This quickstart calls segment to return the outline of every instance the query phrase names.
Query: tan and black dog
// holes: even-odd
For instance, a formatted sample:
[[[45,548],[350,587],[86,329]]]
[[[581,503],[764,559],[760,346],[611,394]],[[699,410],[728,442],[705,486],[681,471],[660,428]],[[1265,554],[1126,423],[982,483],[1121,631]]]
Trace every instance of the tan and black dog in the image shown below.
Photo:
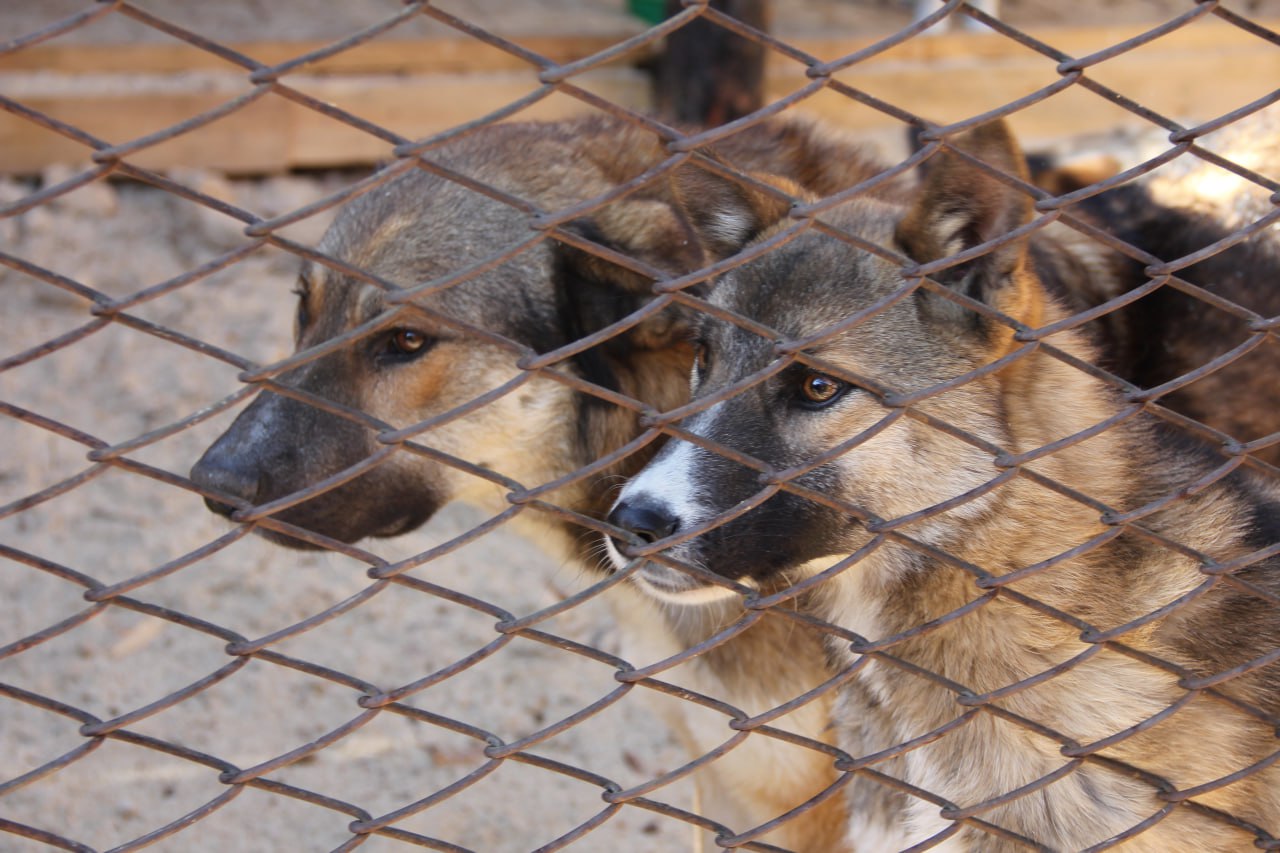
[[[838,718],[842,746],[855,758],[904,743],[900,756],[875,767],[915,787],[897,846],[877,835],[877,851],[933,839],[937,851],[1081,850],[1129,835],[1119,849],[1158,852],[1254,849],[1253,840],[1280,837],[1280,664],[1280,497],[1272,484],[1171,433],[1081,366],[1098,358],[1083,332],[1066,327],[1040,340],[1035,334],[1072,313],[1052,293],[1074,263],[1062,249],[1060,227],[1035,216],[1029,196],[945,147],[932,157],[921,188],[903,201],[855,199],[822,215],[853,242],[810,230],[718,279],[708,299],[717,311],[699,321],[694,413],[678,425],[688,440],[672,440],[623,489],[609,520],[633,538],[607,546],[618,568],[634,566],[622,553],[653,556],[635,575],[641,588],[668,602],[736,601],[823,576],[806,594],[806,611],[863,639],[830,638],[827,651],[851,678]],[[954,147],[1016,180],[1027,180],[1024,162],[1005,126],[993,123],[955,140]],[[797,224],[779,204],[737,202],[705,217],[763,241]],[[850,842],[863,844],[870,835],[854,814]]]
[[[405,288],[480,266],[478,274],[414,300],[433,314],[390,305],[384,289],[319,263],[304,264],[299,281],[297,350],[306,351],[363,327],[364,335],[276,379],[294,395],[262,393],[193,467],[192,476],[218,512],[275,501],[359,465],[382,449],[377,429],[404,428],[456,410],[462,413],[410,438],[433,456],[401,448],[359,476],[271,515],[273,519],[344,542],[410,531],[453,500],[503,510],[513,483],[533,488],[586,468],[644,433],[638,410],[601,398],[621,394],[654,411],[668,410],[686,402],[691,355],[685,314],[671,309],[645,317],[554,368],[562,379],[522,371],[519,358],[556,349],[624,319],[651,300],[651,279],[553,239],[536,240],[531,207],[552,214],[615,190],[672,156],[654,134],[617,121],[597,118],[542,124],[511,124],[482,129],[429,154],[438,168],[522,200],[515,205],[423,169],[400,177],[346,204],[317,248],[337,262]],[[752,190],[708,184],[709,195],[676,196],[691,179],[664,175],[567,225],[574,234],[673,275],[702,268],[737,247],[737,235],[703,235],[702,209],[752,196]],[[772,617],[664,677],[755,715],[814,688],[828,676],[816,637]],[[805,803],[837,780],[828,755],[755,734],[696,774],[702,813],[736,833],[748,830]],[[715,155],[740,168],[780,174],[818,196],[830,194],[875,174],[845,142],[828,137],[810,123],[770,122],[717,146]],[[706,639],[742,616],[742,607],[728,604],[694,610],[654,608],[627,584],[612,592],[626,656],[637,665],[656,662]],[[832,796],[764,836],[771,843],[798,851],[838,851],[845,821],[841,796]],[[653,445],[542,497],[574,513],[603,519],[619,479],[639,469]],[[561,518],[526,510],[516,520],[550,549],[602,576],[597,534]],[[716,714],[690,704],[690,714],[668,720],[688,743],[691,759],[719,747],[733,734]],[[830,743],[829,699],[820,698],[772,724]],[[483,261],[524,242],[530,246],[491,269]],[[471,411],[465,407],[508,382],[510,389]],[[277,542],[300,547],[307,543],[264,528]],[[348,418],[329,410],[336,405],[361,416]]]

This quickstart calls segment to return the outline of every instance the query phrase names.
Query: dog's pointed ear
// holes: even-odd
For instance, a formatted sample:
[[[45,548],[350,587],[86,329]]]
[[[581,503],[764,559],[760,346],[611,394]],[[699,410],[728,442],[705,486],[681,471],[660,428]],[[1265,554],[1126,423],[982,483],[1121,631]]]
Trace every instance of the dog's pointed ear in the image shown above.
[[[628,257],[671,276],[694,272],[739,251],[748,241],[788,215],[792,197],[804,195],[799,186],[785,178],[757,177],[776,191],[734,181],[693,164],[684,164],[663,182],[644,192],[624,197],[586,216],[561,226],[567,238],[558,239],[553,258],[557,306],[566,341],[583,338],[642,309],[655,296],[652,278],[607,255],[611,252]],[[573,357],[585,377],[604,387],[616,388],[615,371],[637,352],[689,348],[690,311],[678,304],[650,315],[606,341]],[[692,293],[704,292],[709,285],[700,281],[689,288]]]
[[[556,242],[553,257],[553,273],[560,323],[569,341],[590,335],[641,309],[653,297],[653,279],[609,257],[610,253],[626,256],[663,271],[676,272],[700,255],[689,234],[682,234],[667,204],[649,200],[626,201],[625,210],[605,211],[561,226],[572,238]],[[661,349],[687,337],[677,309],[669,308],[648,317],[602,344],[604,348],[618,353],[634,349]],[[687,254],[689,261],[680,261]]]
[[[930,159],[918,194],[896,230],[896,241],[914,261],[926,263],[952,256],[1005,235],[1030,221],[1034,212],[1032,198],[956,153],[944,148]],[[932,278],[1011,317],[1028,322],[1036,303],[1035,280],[1026,274],[1028,248],[1025,238],[995,246],[979,257],[936,273]],[[996,121],[978,127],[954,139],[951,145],[1003,173],[1024,182],[1029,179],[1025,159],[1005,122]],[[933,311],[978,322],[978,315],[942,296],[925,292],[924,303]]]
[[[673,192],[678,206],[691,225],[707,255],[705,262],[711,263],[736,253],[762,233],[787,217],[791,209],[793,198],[805,198],[809,195],[791,179],[765,173],[753,173],[748,176],[761,186],[720,175],[693,163],[677,172],[673,179]]]
[[[677,170],[656,192],[626,197],[561,227],[579,240],[560,240],[556,250],[556,275],[569,312],[563,319],[581,334],[589,334],[637,310],[653,296],[652,279],[578,243],[585,242],[634,259],[673,276],[693,272],[737,252],[754,237],[788,215],[792,198],[804,193],[793,181],[770,175],[753,176],[770,189],[743,184],[689,163]],[[661,348],[686,335],[678,311],[670,310],[648,318],[625,333],[628,345],[649,349]],[[705,289],[706,283],[692,286],[694,293]]]

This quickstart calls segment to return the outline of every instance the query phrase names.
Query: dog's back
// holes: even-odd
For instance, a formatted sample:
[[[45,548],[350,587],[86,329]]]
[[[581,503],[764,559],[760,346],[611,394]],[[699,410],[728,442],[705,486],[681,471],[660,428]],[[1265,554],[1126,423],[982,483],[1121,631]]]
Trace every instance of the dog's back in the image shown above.
[[[1105,344],[1103,367],[1143,389],[1167,387],[1153,402],[1174,412],[1168,419],[1211,446],[1225,444],[1229,454],[1245,443],[1256,468],[1280,476],[1280,441],[1266,441],[1280,430],[1280,343],[1265,321],[1280,315],[1280,230],[1274,221],[1274,206],[1262,186],[1187,153],[1150,176],[1077,200],[1063,210],[1128,249],[1112,249],[1100,238],[1064,231],[1076,257],[1108,264],[1108,275],[1089,278],[1069,274],[1059,294],[1074,311],[1093,309],[1141,288],[1150,292],[1109,310],[1090,325]],[[1280,165],[1280,119],[1265,112],[1240,121],[1210,146],[1228,159],[1263,174],[1273,174]],[[1121,164],[1107,158],[1061,160],[1046,156],[1032,158],[1032,180],[1055,195],[1075,194],[1118,173]],[[1183,420],[1184,416],[1210,428],[1206,431]],[[1180,261],[1193,255],[1200,259],[1184,266]]]

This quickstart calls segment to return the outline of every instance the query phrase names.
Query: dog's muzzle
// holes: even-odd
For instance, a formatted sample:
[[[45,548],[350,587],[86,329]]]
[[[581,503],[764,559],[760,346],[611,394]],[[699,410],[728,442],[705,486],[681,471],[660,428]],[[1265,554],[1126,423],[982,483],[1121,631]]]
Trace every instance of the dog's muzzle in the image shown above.
[[[647,560],[635,569],[629,580],[653,598],[673,604],[692,605],[705,603],[736,595],[732,590],[709,584],[678,569]],[[642,493],[621,499],[606,519],[609,523],[626,531],[646,545],[672,536],[681,529],[681,520],[668,504],[648,494]],[[633,560],[627,556],[628,545],[614,537],[606,537],[606,549],[616,570],[621,571],[627,568]],[[676,560],[688,560],[690,548],[687,542],[664,552]]]
[[[233,457],[206,452],[191,470],[190,477],[196,484],[206,489],[240,498],[251,504],[258,504],[262,491],[261,475],[256,466],[242,464]],[[235,507],[207,496],[204,504],[215,513],[229,518]]]

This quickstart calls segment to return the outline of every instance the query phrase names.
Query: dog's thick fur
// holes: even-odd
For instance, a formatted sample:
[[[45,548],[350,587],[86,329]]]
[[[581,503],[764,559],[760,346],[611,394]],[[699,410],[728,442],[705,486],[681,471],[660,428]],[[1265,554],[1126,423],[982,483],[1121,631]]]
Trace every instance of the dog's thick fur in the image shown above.
[[[1044,328],[1071,313],[1053,294],[1073,262],[1051,229],[933,269],[933,289],[901,271],[974,249],[1034,220],[1029,197],[946,149],[934,156],[921,189],[902,203],[860,198],[823,215],[829,224],[901,258],[899,263],[813,230],[725,275],[710,292],[714,307],[750,318],[754,325],[702,319],[695,398],[722,393],[680,425],[695,443],[672,440],[623,491],[609,519],[663,554],[637,574],[642,587],[667,600],[716,600],[799,582],[838,565],[805,599],[810,612],[877,645],[865,658],[836,636],[827,645],[836,666],[855,668],[839,714],[844,749],[856,757],[923,737],[917,747],[876,767],[935,797],[911,797],[899,845],[947,832],[939,851],[1080,850],[1133,829],[1126,851],[1252,850],[1253,833],[1220,813],[1280,835],[1280,765],[1266,764],[1279,748],[1280,666],[1267,661],[1280,647],[1280,556],[1263,557],[1280,542],[1280,502],[1273,486],[1239,470],[1208,476],[1222,461],[1126,407],[1113,390],[1070,362],[1096,360],[1096,349],[1080,330],[1061,330],[1040,344],[1020,342],[1014,328]],[[1006,128],[993,123],[955,141],[955,146],[1014,178],[1026,179],[1024,162]],[[781,228],[776,207],[740,203],[718,213],[765,239]],[[798,362],[778,342],[807,341]],[[1203,573],[1206,563],[1232,566],[1229,578]],[[1228,784],[1212,783],[1259,762],[1258,769]],[[855,812],[851,842],[869,837]],[[1196,682],[1237,667],[1243,671],[1207,685]],[[618,566],[627,546],[609,544]],[[1123,524],[1117,514],[1148,508]],[[1115,630],[1106,644],[1085,640]]]
[[[191,474],[217,511],[274,501],[360,463],[383,447],[376,439],[376,425],[404,428],[454,409],[521,375],[519,355],[552,350],[621,320],[651,299],[650,280],[565,243],[545,240],[464,282],[416,299],[416,304],[515,344],[510,346],[409,310],[376,331],[278,378],[284,387],[367,414],[368,427],[282,394],[262,393],[198,462]],[[534,236],[528,213],[428,171],[414,171],[347,203],[318,247],[330,257],[405,288],[459,271]],[[637,412],[548,377],[535,377],[501,396],[412,440],[527,487],[537,487],[590,465],[643,433]],[[514,124],[486,128],[429,154],[443,168],[497,188],[551,214],[610,192],[670,157],[655,135],[613,120],[597,118],[545,124]],[[273,519],[346,542],[410,531],[452,500],[506,510],[508,487],[420,454],[402,449],[354,480],[272,514]],[[677,195],[699,184],[697,165],[685,164],[676,176],[659,178],[566,226],[584,238],[673,273],[697,270],[737,247],[741,238],[723,222],[718,234],[698,218],[704,209],[753,198],[751,190],[704,182],[705,194]],[[721,646],[662,677],[755,715],[821,684],[827,675],[818,637],[772,615]],[[755,734],[696,774],[702,812],[735,832],[746,831],[803,804],[838,778],[825,754]],[[692,357],[684,314],[669,309],[564,362],[558,370],[662,412],[686,402]],[[781,174],[811,193],[829,195],[873,174],[845,142],[829,138],[807,122],[763,124],[716,147],[716,156],[742,169]],[[655,608],[627,584],[612,592],[626,657],[639,665],[660,660],[700,642],[742,616],[742,607],[728,603],[696,610]],[[301,271],[297,348],[307,351],[382,315],[389,307],[382,290],[324,265],[307,262]],[[837,851],[845,822],[841,797],[834,796],[764,836],[770,843],[800,851]],[[542,497],[575,513],[603,519],[618,481],[638,469],[653,446]],[[515,519],[554,550],[601,576],[597,534],[529,508]],[[716,715],[689,704],[690,713],[669,719],[697,757],[720,745],[733,734]],[[820,698],[774,723],[814,740],[831,742],[829,699]],[[269,534],[286,545],[304,545],[286,535]]]
[[[1104,318],[1115,371],[1144,389],[1162,386],[1259,337],[1247,317],[1168,285]],[[1253,442],[1280,433],[1280,342],[1271,334],[1236,359],[1188,385],[1176,386],[1158,401],[1179,414],[1193,418],[1241,442]],[[1082,210],[1112,234],[1160,259],[1172,261],[1230,237],[1237,223],[1223,222],[1206,211],[1162,205],[1143,185],[1125,185],[1085,203]],[[1265,319],[1280,316],[1280,230],[1275,226],[1175,273],[1179,278]],[[1250,455],[1280,470],[1280,444],[1255,446]],[[1122,281],[1139,282],[1144,278],[1139,260],[1120,261]]]
[[[1160,261],[1173,262],[1218,242],[1226,247],[1191,265],[1175,269],[1176,278],[1206,292],[1204,297],[1172,282],[1095,320],[1096,331],[1104,344],[1102,365],[1145,390],[1169,385],[1158,403],[1242,442],[1256,442],[1249,455],[1271,467],[1253,466],[1263,471],[1280,468],[1280,444],[1257,441],[1280,432],[1280,342],[1251,328],[1247,311],[1265,319],[1280,315],[1280,227],[1259,230],[1242,242],[1231,239],[1235,231],[1250,226],[1271,210],[1264,193],[1255,185],[1207,164],[1170,166],[1171,176],[1158,172],[1146,181],[1127,183],[1080,201],[1068,211]],[[1031,157],[1033,183],[1061,196],[1118,173],[1121,164],[1097,157],[1063,163]],[[1267,172],[1280,163],[1280,147],[1274,143],[1280,121],[1266,115],[1239,122],[1224,153],[1231,159]],[[1145,261],[1117,253],[1108,253],[1116,275],[1084,287],[1068,284],[1067,305],[1077,310],[1092,308],[1146,282]],[[1230,362],[1186,385],[1180,379],[1236,348],[1252,345]]]

